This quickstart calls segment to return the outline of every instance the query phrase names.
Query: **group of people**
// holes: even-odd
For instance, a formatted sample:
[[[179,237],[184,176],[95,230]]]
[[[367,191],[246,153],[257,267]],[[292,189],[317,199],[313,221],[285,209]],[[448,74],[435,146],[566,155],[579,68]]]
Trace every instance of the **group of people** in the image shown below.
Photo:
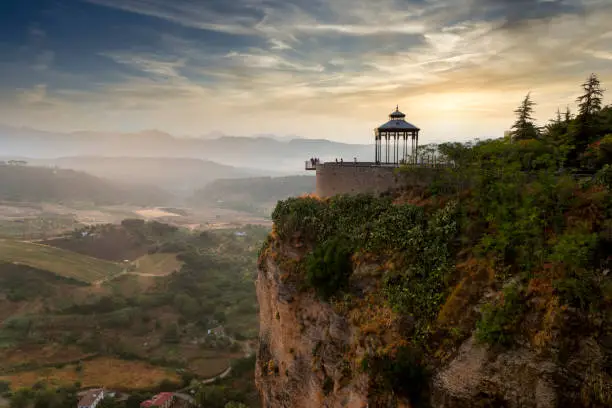
[[[318,164],[320,164],[320,159],[318,158],[310,158],[310,162],[313,167]],[[344,163],[342,158],[339,159],[339,161],[336,157],[335,162],[338,164],[342,164]],[[354,163],[357,164],[357,159],[355,156],[354,161]]]
[[[341,157],[339,162],[338,160],[336,157],[335,161],[338,165],[338,162],[339,164],[343,164],[344,163],[342,158]],[[355,156],[354,161],[354,163],[357,164],[357,159]]]

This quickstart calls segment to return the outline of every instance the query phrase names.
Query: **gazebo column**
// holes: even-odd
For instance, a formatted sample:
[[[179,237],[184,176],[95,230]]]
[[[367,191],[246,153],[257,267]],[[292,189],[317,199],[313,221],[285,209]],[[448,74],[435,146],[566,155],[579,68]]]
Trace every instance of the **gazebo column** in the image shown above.
[[[375,163],[377,162],[378,150],[378,136],[376,136],[375,139]]]
[[[397,164],[398,152],[397,150],[398,146],[398,132],[394,132],[393,136],[394,140],[394,158],[393,163],[396,164]]]
[[[419,132],[417,129],[416,134],[416,153],[418,156],[418,136]]]
[[[389,135],[390,134],[386,133],[386,150],[385,159],[385,163],[388,163],[389,161]]]
[[[396,165],[399,164],[400,160],[400,154],[401,136],[401,132],[397,132],[397,152],[396,161]]]

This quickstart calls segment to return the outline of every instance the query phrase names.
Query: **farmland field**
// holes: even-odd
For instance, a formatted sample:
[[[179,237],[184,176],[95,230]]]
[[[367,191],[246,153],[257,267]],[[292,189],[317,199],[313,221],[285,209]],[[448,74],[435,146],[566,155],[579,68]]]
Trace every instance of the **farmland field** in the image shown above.
[[[155,253],[146,255],[134,261],[136,268],[133,273],[146,275],[163,276],[169,275],[171,273],[180,269],[182,262],[178,261],[175,254],[165,253]]]
[[[94,258],[67,251],[49,246],[28,242],[0,239],[0,260],[2,261],[26,265],[35,268],[48,271],[61,276],[70,278],[85,282],[90,283],[118,274],[122,271],[122,267],[115,263]]]
[[[136,361],[127,361],[109,357],[103,357],[83,362],[81,370],[74,364],[65,366],[61,368],[43,368],[35,370],[21,372],[0,376],[0,381],[8,381],[15,390],[21,387],[30,387],[43,380],[48,384],[58,386],[69,386],[79,381],[84,388],[103,385],[110,388],[119,389],[142,389],[156,386],[165,380],[180,383],[180,378],[173,370],[155,366],[144,362]]]

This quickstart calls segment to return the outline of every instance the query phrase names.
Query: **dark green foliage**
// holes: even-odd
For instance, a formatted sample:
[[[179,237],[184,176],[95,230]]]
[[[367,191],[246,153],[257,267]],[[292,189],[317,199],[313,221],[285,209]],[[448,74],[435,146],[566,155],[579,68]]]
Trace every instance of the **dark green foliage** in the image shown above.
[[[328,376],[325,376],[322,387],[324,395],[327,396],[333,391],[334,387],[334,382],[332,378]]]
[[[452,269],[453,250],[451,246],[457,235],[456,203],[452,202],[428,218],[422,208],[411,205],[394,205],[390,198],[379,198],[369,195],[337,196],[325,202],[310,198],[287,200],[279,203],[273,215],[279,236],[289,237],[299,232],[314,248],[306,259],[306,284],[316,288],[321,297],[327,298],[345,287],[351,272],[350,255],[358,250],[384,255],[402,253],[407,261],[401,269],[390,271],[386,283],[386,292],[392,307],[401,313],[416,315],[418,330],[425,331],[429,323],[435,316],[447,293],[449,273]]]
[[[0,380],[0,394],[2,394],[8,391],[10,391],[11,387],[10,386],[10,382],[2,380]]]
[[[493,345],[508,346],[512,344],[515,335],[518,331],[521,320],[527,308],[524,290],[518,284],[511,284],[504,289],[501,301],[497,304],[488,304],[483,307],[482,315],[480,320],[477,324],[477,338],[481,341]]]
[[[37,298],[43,298],[53,296],[58,285],[73,286],[75,287],[87,285],[85,283],[68,278],[62,277],[56,274],[50,272],[29,267],[25,265],[20,265],[9,263],[0,263],[0,292],[6,295],[7,299],[15,302],[33,300]]]
[[[272,216],[280,239],[288,239],[298,233],[307,243],[314,245],[322,244],[329,239],[343,236],[357,250],[390,252],[411,246],[425,220],[422,208],[410,205],[394,206],[390,198],[380,198],[364,194],[352,196],[334,196],[326,202],[313,198],[292,198],[279,202]]]
[[[315,289],[320,297],[327,299],[347,286],[352,269],[351,259],[352,249],[346,240],[341,237],[327,241],[323,244],[315,249],[308,257],[306,261],[306,273],[305,280],[307,284]]]
[[[412,240],[412,245],[407,253],[411,254],[410,259],[405,268],[397,272],[389,274],[385,283],[385,291],[392,307],[400,313],[415,316],[416,335],[421,336],[427,331],[428,325],[436,316],[447,295],[449,278],[454,266],[454,256],[451,244],[456,237],[457,232],[456,213],[456,203],[452,202],[431,216],[426,226],[409,236]]]
[[[309,241],[314,241],[320,239],[325,227],[323,219],[319,218],[323,213],[325,206],[321,201],[310,197],[304,198],[290,198],[284,201],[279,201],[272,214],[272,218],[275,224],[276,230],[280,238],[284,240],[292,238],[293,235],[299,232],[303,238]]]
[[[41,408],[64,408],[77,405],[78,399],[75,388],[63,388],[51,389],[43,386],[30,389],[24,388],[13,393],[10,399],[10,408],[24,408],[28,407]]]
[[[580,273],[575,271],[570,272],[562,278],[553,281],[553,286],[556,292],[559,296],[562,303],[569,306],[587,311],[590,309],[597,311],[599,305],[602,300],[602,285],[601,280],[598,280],[597,273],[591,270],[585,270]]]
[[[121,402],[114,398],[110,397],[106,397],[101,400],[97,406],[97,408],[123,408],[125,407],[125,403]]]
[[[528,93],[521,104],[520,107],[515,110],[515,114],[517,115],[517,119],[512,128],[512,140],[524,140],[537,138],[538,132],[534,123],[533,112],[533,106],[536,104],[531,100],[530,93]]]

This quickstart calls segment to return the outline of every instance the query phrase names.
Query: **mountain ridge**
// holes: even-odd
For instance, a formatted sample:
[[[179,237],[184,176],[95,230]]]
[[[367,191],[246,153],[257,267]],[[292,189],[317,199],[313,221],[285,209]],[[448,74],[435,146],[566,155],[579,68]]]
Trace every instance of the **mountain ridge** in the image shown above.
[[[257,135],[253,137],[220,135],[214,138],[179,137],[157,130],[148,130],[130,133],[81,131],[69,133],[51,132],[29,128],[16,128],[0,124],[0,150],[6,156],[26,156],[38,159],[47,159],[71,156],[109,156],[194,158],[213,161],[222,164],[237,167],[248,167],[263,170],[303,171],[303,162],[312,156],[327,160],[343,157],[348,160],[356,157],[360,160],[369,160],[373,154],[373,146],[366,144],[351,144],[322,139],[309,139],[297,138],[285,139],[268,135]]]

